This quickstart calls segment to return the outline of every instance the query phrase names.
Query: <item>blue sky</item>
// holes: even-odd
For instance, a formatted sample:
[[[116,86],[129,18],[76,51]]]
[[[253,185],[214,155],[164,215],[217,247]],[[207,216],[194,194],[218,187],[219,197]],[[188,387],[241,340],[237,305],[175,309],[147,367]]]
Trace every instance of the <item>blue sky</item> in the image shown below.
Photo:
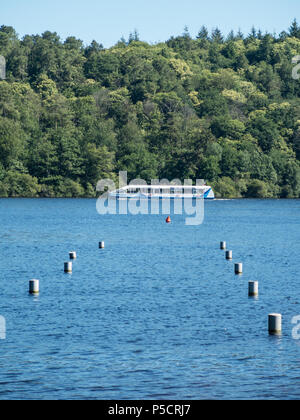
[[[195,36],[200,28],[204,24],[210,29],[217,26],[226,34],[233,28],[236,32],[240,27],[243,32],[248,33],[253,25],[265,31],[274,32],[280,32],[288,28],[295,17],[300,21],[300,0],[251,0],[247,2],[239,0],[108,0],[12,0],[1,3],[0,12],[0,25],[13,26],[21,38],[26,34],[40,34],[47,30],[55,31],[64,39],[71,35],[81,38],[87,45],[94,39],[107,47],[113,45],[123,36],[127,39],[130,32],[137,28],[142,40],[153,43],[167,40],[173,35],[178,35],[182,33],[186,24],[189,28],[191,35]]]

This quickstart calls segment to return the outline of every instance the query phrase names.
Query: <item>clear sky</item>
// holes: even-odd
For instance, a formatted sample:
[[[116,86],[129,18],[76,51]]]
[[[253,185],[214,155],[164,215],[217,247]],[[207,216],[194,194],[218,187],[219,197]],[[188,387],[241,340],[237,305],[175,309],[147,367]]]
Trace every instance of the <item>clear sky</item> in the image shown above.
[[[151,0],[17,0],[3,0],[0,9],[0,25],[13,26],[21,38],[26,34],[40,34],[47,30],[56,32],[64,39],[70,35],[75,36],[88,44],[94,39],[106,47],[113,46],[123,35],[127,40],[129,33],[137,29],[142,40],[154,43],[168,40],[172,35],[180,35],[187,25],[192,36],[196,35],[203,24],[210,29],[217,26],[226,34],[232,29],[236,31],[240,28],[244,33],[248,33],[253,25],[265,31],[278,33],[288,28],[294,18],[300,19],[300,0]]]

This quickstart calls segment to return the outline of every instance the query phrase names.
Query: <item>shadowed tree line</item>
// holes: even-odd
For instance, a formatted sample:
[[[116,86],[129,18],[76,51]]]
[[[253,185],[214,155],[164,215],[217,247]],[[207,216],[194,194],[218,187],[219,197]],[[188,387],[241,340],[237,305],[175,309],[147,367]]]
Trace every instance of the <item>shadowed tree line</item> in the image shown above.
[[[129,179],[140,178],[150,181],[157,178],[206,179],[220,197],[300,197],[300,80],[294,80],[292,58],[300,54],[300,28],[295,20],[288,30],[278,35],[261,32],[254,27],[249,35],[231,32],[226,38],[217,27],[210,34],[204,25],[194,40],[186,27],[182,36],[173,37],[166,42],[153,45],[140,41],[138,32],[134,30],[127,41],[123,38],[108,50],[94,40],[88,47],[73,36],[62,41],[56,33],[46,32],[41,35],[27,35],[21,40],[12,27],[2,26],[0,30],[0,54],[6,58],[6,80],[0,81],[0,197],[96,197],[96,182],[103,178],[117,179],[119,170],[127,170]]]

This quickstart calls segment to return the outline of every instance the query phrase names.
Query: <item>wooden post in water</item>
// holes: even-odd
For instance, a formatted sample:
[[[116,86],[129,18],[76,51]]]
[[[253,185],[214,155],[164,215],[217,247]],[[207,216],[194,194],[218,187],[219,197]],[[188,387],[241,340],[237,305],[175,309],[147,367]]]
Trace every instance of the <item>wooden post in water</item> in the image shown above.
[[[226,250],[226,244],[227,246],[226,242],[222,241],[221,243],[220,241],[220,249],[222,250]]]
[[[69,256],[71,260],[75,260],[77,257],[77,256],[76,252],[73,251],[69,253]]]
[[[101,241],[103,242],[99,242],[99,249],[104,249],[105,247],[105,242]]]

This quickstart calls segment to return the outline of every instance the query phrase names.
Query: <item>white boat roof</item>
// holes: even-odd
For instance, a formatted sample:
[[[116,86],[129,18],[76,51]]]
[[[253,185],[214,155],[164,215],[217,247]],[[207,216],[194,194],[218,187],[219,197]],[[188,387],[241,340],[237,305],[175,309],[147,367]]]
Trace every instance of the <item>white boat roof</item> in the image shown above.
[[[119,189],[119,190],[132,189],[144,189],[148,188],[157,189],[169,189],[173,188],[180,189],[192,189],[190,188],[197,189],[210,188],[209,186],[205,185],[200,186],[186,185],[166,185],[168,184],[162,185],[141,185],[135,184],[133,185],[128,185]]]

